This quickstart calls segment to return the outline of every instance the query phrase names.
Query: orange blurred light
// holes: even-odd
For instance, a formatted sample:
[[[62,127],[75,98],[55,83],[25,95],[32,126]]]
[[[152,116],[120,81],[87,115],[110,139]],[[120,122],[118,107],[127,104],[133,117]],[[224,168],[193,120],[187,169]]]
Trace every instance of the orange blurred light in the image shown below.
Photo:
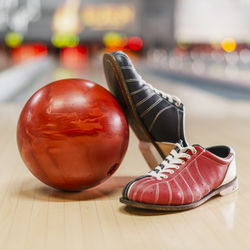
[[[136,50],[134,51],[140,50],[143,46],[143,42],[141,38],[137,36],[129,38],[128,43],[128,48],[132,50]]]
[[[230,38],[225,38],[221,43],[221,47],[222,47],[224,51],[229,52],[231,52],[235,50],[237,45],[234,39]]]
[[[102,4],[100,5],[90,5],[83,8],[81,13],[81,17],[83,25],[86,26],[90,27],[95,30],[104,30],[111,29],[116,30],[121,29],[131,24],[135,21],[135,17],[136,15],[134,6],[129,4]]]
[[[79,69],[84,68],[87,66],[88,60],[88,49],[84,46],[77,46],[75,47],[69,47],[65,48],[60,51],[60,62],[64,67],[72,69]]]
[[[122,34],[115,32],[107,32],[103,37],[103,41],[104,45],[112,51],[117,50],[122,50],[127,44],[128,39],[127,38],[124,34]]]
[[[80,32],[82,27],[81,26],[80,18],[79,13],[79,0],[65,0],[65,3],[56,10],[52,20],[52,30],[56,33],[66,33],[75,34]]]

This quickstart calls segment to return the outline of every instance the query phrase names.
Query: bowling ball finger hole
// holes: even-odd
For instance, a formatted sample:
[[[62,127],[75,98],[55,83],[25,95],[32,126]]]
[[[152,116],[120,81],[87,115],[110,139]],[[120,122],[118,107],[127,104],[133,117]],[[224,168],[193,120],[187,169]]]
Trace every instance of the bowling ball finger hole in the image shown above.
[[[107,173],[108,176],[110,176],[115,172],[119,165],[117,162],[116,164],[115,164],[111,167]]]

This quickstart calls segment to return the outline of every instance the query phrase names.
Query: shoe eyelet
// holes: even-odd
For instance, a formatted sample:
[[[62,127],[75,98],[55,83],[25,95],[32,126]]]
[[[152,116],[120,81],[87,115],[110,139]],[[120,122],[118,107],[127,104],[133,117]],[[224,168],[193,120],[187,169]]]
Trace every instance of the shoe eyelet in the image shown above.
[[[181,161],[183,162],[180,164],[184,165],[185,163],[185,161]]]
[[[179,169],[181,167],[177,166],[176,169]]]
[[[171,170],[170,174],[174,174],[174,170]]]
[[[192,156],[188,155],[187,159],[191,159],[191,157]]]

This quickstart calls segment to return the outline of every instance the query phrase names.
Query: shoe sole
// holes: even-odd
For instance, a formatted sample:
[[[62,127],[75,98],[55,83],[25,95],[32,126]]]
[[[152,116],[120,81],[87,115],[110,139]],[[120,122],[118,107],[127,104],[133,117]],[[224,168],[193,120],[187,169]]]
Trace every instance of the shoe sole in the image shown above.
[[[232,181],[224,185],[213,190],[201,199],[198,201],[191,203],[183,205],[163,205],[149,204],[131,201],[122,197],[121,199],[120,197],[120,202],[133,207],[145,209],[149,210],[164,211],[182,211],[187,210],[198,207],[214,196],[218,195],[223,196],[231,193],[237,190],[238,190],[238,180],[236,176]]]
[[[152,169],[154,169],[169,153],[174,147],[174,144],[163,143],[154,141],[154,140],[149,133],[138,115],[134,106],[133,101],[130,95],[124,78],[119,65],[116,60],[114,56],[110,53],[105,53],[103,59],[104,71],[108,86],[111,92],[116,98],[120,104],[123,109],[132,128],[140,142],[139,147],[144,157]],[[115,72],[115,76],[116,80],[110,80],[109,75],[111,70]]]

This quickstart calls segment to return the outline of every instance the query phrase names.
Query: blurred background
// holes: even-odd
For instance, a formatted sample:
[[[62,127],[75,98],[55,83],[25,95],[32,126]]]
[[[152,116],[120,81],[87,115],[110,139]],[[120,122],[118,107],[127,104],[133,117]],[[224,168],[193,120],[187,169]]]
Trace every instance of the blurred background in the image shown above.
[[[244,123],[247,128],[250,123],[250,14],[250,0],[212,0],[208,1],[192,0],[156,0],[152,1],[138,0],[0,0],[0,106],[18,104],[19,110],[31,95],[38,89],[46,84],[59,79],[77,77],[92,80],[106,87],[102,66],[102,57],[104,52],[109,51],[122,50],[129,54],[146,81],[159,88],[171,94],[178,95],[186,105],[188,112],[187,133],[191,135],[193,140],[200,141],[200,135],[213,130],[220,126],[229,133],[233,126],[235,134]],[[208,136],[204,142],[217,143],[218,135],[212,137]],[[250,137],[248,132],[244,132],[242,138]],[[197,134],[196,129],[206,126]]]
[[[250,99],[250,28],[250,0],[212,0],[208,1],[190,0],[156,0],[152,1],[140,0],[94,0],[90,1],[84,0],[0,0],[0,102],[24,102],[34,91],[43,85],[57,79],[72,77],[81,77],[103,82],[102,61],[102,54],[107,51],[123,50],[129,54],[141,70],[152,76],[156,76],[169,81],[202,89],[218,95],[235,99]]]

